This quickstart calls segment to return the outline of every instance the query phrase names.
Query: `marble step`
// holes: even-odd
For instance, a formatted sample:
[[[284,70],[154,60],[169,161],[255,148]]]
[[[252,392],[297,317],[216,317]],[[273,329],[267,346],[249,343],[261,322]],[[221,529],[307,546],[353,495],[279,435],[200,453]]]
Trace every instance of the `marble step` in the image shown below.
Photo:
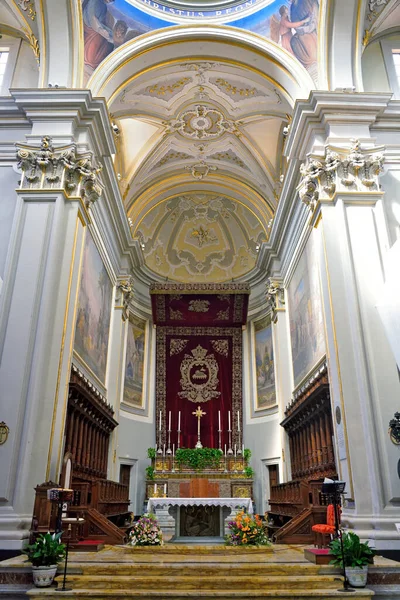
[[[102,589],[106,588],[110,590],[122,589],[153,590],[161,589],[165,591],[184,590],[207,590],[240,589],[248,591],[261,589],[266,590],[272,589],[276,590],[295,589],[301,587],[307,589],[337,589],[341,584],[341,578],[332,575],[316,576],[304,576],[300,578],[296,576],[255,576],[250,578],[246,575],[241,576],[219,572],[219,576],[207,576],[197,571],[189,575],[172,574],[165,570],[164,575],[154,576],[144,576],[141,570],[134,575],[113,577],[105,575],[67,575],[68,586],[77,589]],[[62,577],[58,576],[57,581],[60,586],[62,582]]]
[[[28,597],[37,598],[41,600],[60,600],[60,596],[66,599],[80,600],[87,598],[91,600],[115,600],[122,597],[134,599],[153,600],[181,600],[186,597],[195,600],[249,600],[255,598],[259,600],[328,600],[332,598],[339,600],[349,600],[350,593],[339,592],[334,589],[315,589],[307,590],[303,589],[279,590],[250,590],[246,591],[229,589],[225,590],[173,590],[169,591],[161,590],[146,590],[124,589],[115,590],[77,589],[60,593],[56,592],[54,588],[33,589],[26,593]],[[374,594],[371,590],[361,589],[351,593],[351,598],[368,600]]]
[[[132,576],[137,575],[140,568],[140,575],[146,575],[150,577],[163,576],[167,571],[171,574],[187,575],[189,576],[193,574],[194,569],[198,570],[197,566],[198,562],[194,560],[192,563],[168,563],[170,562],[151,564],[147,561],[143,563],[137,561],[127,564],[115,563],[111,563],[74,564],[67,572],[80,573],[86,575],[104,575],[109,574],[113,576]],[[307,576],[318,575],[321,571],[320,566],[299,564],[256,563],[234,563],[224,564],[221,569],[221,563],[201,564],[201,571],[202,575],[215,577],[220,575],[222,570],[224,574],[232,574],[241,575],[249,577],[256,576],[296,576],[300,577]]]

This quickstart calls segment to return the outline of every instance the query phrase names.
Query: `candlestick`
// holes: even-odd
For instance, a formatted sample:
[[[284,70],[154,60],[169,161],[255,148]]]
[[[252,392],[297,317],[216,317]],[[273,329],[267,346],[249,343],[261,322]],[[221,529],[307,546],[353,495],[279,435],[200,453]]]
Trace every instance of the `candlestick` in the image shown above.
[[[157,491],[157,484],[154,484],[154,497],[156,495]]]
[[[161,433],[162,429],[162,411],[160,411],[159,416],[159,430]]]
[[[225,443],[224,448],[224,472],[227,472],[227,448]]]
[[[218,411],[218,430],[221,431],[221,418],[220,411]]]
[[[234,455],[236,458],[237,454],[237,446],[235,443],[234,448]]]
[[[171,435],[171,411],[169,411],[169,418],[168,435],[168,443],[167,454],[170,455],[171,453],[171,447],[170,443]]]
[[[180,447],[180,442],[181,424],[181,411],[179,411],[178,414],[178,429],[177,431],[178,435],[177,440],[177,444],[178,450]]]
[[[166,497],[167,491],[167,485],[165,482],[164,487],[164,497]]]
[[[175,457],[175,444],[173,444],[173,448],[172,453],[173,451],[173,457]]]
[[[231,430],[231,413],[232,412],[228,411],[228,431]]]
[[[239,433],[240,431],[240,411],[237,411],[237,427]]]

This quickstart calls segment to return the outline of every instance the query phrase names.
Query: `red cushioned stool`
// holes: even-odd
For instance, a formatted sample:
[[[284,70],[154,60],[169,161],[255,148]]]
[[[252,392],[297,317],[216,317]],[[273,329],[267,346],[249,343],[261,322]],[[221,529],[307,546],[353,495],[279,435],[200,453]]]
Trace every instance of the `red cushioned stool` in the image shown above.
[[[317,524],[312,526],[312,530],[315,534],[314,546],[316,546],[319,548],[324,548],[328,546],[332,535],[336,534],[335,519],[334,508],[333,504],[329,504],[327,508],[327,524]],[[341,509],[342,508],[338,507],[339,518],[340,520]]]

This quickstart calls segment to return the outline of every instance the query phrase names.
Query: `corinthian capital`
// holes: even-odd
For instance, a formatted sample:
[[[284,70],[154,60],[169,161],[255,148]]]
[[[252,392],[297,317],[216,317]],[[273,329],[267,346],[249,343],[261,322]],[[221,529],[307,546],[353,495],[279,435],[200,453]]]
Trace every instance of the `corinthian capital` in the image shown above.
[[[365,193],[379,191],[379,175],[382,171],[384,162],[383,147],[362,149],[359,140],[351,140],[352,144],[350,148],[325,147],[325,157],[310,156],[307,162],[300,167],[302,179],[298,187],[298,191],[301,199],[313,211],[318,201],[329,200],[337,192],[343,191],[350,192],[361,192]]]
[[[271,278],[268,278],[266,285],[266,297],[269,307],[271,310],[271,318],[273,322],[277,322],[278,314],[279,311],[284,310],[285,298],[284,289],[279,282],[275,281]]]
[[[22,176],[19,189],[39,189],[44,190],[63,189],[69,197],[81,197],[88,209],[101,195],[103,190],[103,185],[100,180],[99,175],[102,169],[101,165],[95,163],[91,152],[78,153],[75,143],[54,149],[50,136],[43,136],[40,147],[21,144],[16,144],[17,151],[18,165],[22,172]]]

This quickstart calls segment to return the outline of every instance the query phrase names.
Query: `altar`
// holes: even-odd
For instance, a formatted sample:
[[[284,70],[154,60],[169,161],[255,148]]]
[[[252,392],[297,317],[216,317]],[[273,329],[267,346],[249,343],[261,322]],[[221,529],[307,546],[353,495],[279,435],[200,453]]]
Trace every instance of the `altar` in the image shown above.
[[[156,515],[163,533],[167,537],[172,534],[174,542],[190,542],[209,541],[220,542],[228,532],[227,524],[238,512],[243,511],[253,515],[253,504],[250,498],[149,498],[147,505],[147,511]]]

